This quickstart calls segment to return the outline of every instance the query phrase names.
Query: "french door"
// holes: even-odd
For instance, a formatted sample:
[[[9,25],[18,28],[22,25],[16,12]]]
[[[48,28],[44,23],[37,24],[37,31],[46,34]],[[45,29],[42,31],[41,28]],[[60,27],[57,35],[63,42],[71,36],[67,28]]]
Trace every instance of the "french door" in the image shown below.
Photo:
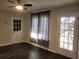
[[[60,26],[60,48],[64,49],[65,50],[67,51],[65,52],[70,52],[68,51],[72,52],[73,58],[74,59],[79,59],[79,21],[78,17],[72,16],[68,16],[66,17],[61,17]]]

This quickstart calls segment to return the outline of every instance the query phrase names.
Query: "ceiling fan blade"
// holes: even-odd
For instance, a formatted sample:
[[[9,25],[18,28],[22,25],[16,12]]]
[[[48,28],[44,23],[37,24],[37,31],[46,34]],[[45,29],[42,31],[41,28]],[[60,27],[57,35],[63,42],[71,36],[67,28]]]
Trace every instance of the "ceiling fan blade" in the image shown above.
[[[17,0],[17,4],[20,4],[21,0]]]
[[[7,1],[14,4],[16,4],[16,3],[10,0]]]
[[[33,5],[31,4],[24,4],[24,6],[28,6],[29,7]]]
[[[8,8],[15,7],[13,6],[8,6]]]
[[[27,10],[27,8],[23,8],[26,10]]]

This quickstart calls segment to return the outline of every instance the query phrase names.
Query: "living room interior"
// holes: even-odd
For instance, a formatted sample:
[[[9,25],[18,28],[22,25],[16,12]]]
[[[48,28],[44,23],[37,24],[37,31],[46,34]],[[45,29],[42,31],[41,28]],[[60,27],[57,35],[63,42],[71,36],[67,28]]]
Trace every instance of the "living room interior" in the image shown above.
[[[79,59],[79,27],[79,1],[77,0],[0,0],[0,59]]]

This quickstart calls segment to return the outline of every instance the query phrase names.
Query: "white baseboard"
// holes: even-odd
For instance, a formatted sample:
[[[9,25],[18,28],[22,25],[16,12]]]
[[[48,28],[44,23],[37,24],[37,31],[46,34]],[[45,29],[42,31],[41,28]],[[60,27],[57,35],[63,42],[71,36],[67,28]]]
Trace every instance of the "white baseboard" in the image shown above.
[[[26,42],[28,43],[38,47],[49,51],[54,53],[58,53],[57,52],[48,48],[42,47],[44,46],[38,45],[30,42]]]

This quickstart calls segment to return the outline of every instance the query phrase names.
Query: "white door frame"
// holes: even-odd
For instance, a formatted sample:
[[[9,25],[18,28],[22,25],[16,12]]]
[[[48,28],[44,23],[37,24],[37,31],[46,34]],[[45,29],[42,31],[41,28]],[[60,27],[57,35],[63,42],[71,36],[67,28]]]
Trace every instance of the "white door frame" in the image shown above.
[[[73,59],[78,59],[78,40],[79,32],[78,34],[79,30],[78,32],[79,28],[78,29],[79,25],[78,22],[79,24],[78,17],[77,15],[74,27],[75,28],[74,33],[75,34],[74,37],[73,46],[74,52]]]
[[[18,43],[22,41],[21,38],[22,40],[23,31],[22,18],[17,17],[19,18],[15,17],[13,17],[11,20],[11,32],[12,38],[11,36],[12,43]],[[13,31],[13,20],[16,19],[21,20],[21,30],[19,31]]]
[[[76,48],[77,51],[76,56],[77,54],[77,58],[75,59],[79,59],[79,17],[77,17],[77,21],[78,19],[77,24],[77,48],[76,46],[77,50]]]

